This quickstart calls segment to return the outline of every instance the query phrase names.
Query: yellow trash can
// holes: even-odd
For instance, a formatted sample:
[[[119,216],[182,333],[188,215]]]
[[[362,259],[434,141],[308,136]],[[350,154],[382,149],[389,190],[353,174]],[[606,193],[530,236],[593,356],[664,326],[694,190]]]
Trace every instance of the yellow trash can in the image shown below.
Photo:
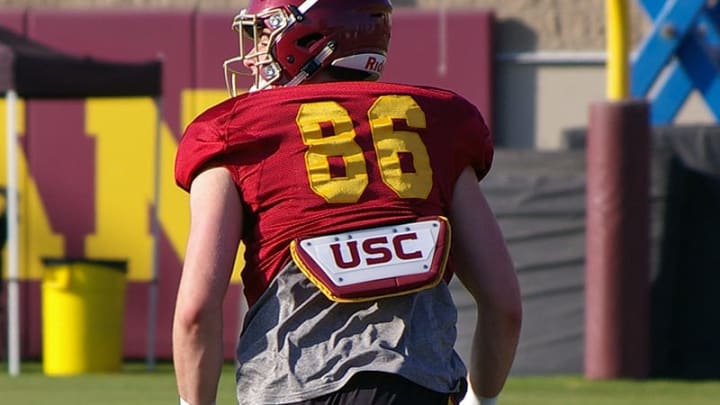
[[[48,375],[71,375],[87,373],[120,371],[122,364],[122,344],[126,278],[126,263],[122,261],[75,259],[44,259],[44,269],[41,286],[43,341],[43,372]]]

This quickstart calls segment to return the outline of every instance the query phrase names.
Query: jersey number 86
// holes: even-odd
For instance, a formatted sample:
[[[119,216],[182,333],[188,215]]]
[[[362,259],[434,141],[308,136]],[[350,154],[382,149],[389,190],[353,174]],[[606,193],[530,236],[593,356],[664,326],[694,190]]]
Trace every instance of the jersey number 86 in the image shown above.
[[[302,104],[297,114],[296,121],[304,143],[308,148],[304,158],[310,186],[314,192],[330,203],[356,203],[368,185],[367,165],[362,148],[355,140],[356,134],[351,117],[346,109],[333,100]],[[377,158],[377,163],[383,182],[401,198],[427,198],[432,186],[432,170],[426,148],[418,132],[394,129],[393,120],[404,120],[409,128],[426,128],[426,115],[412,97],[404,95],[385,95],[379,97],[369,109],[367,117]],[[341,163],[344,168],[344,175],[338,177],[331,172],[331,160]],[[321,123],[333,122],[334,135],[324,136]]]

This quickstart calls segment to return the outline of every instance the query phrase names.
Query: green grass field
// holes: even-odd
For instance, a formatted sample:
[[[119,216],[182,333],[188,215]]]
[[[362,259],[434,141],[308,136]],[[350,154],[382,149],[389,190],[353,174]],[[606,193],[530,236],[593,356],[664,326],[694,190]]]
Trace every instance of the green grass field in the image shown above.
[[[74,405],[99,404],[108,405],[119,404],[148,405],[177,404],[172,366],[166,363],[159,364],[154,371],[147,371],[143,364],[126,364],[122,373],[86,375],[71,377],[46,377],[38,363],[24,364],[20,376],[10,377],[7,372],[7,365],[3,364],[0,373],[0,403],[4,405]],[[546,376],[542,377],[515,377],[510,379],[500,401],[501,405],[664,405],[672,404],[695,405],[708,405],[720,403],[720,381],[700,382],[654,380],[638,381],[588,381],[579,376]],[[234,373],[231,365],[226,365],[219,388],[218,405],[234,405]]]

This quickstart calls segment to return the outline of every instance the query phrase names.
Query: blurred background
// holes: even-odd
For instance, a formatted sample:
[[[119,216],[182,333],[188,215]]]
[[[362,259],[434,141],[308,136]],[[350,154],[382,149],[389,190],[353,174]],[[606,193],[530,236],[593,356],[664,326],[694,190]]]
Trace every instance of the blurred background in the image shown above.
[[[177,141],[188,122],[204,109],[226,97],[221,62],[236,54],[236,40],[229,23],[246,1],[126,0],[0,0],[0,26],[72,58],[88,56],[109,63],[162,63],[161,94],[141,96],[24,99],[20,93],[15,126],[19,139],[19,349],[23,359],[43,357],[42,287],[47,281],[48,257],[71,263],[107,261],[123,262],[128,280],[122,312],[114,314],[122,323],[121,353],[124,359],[168,360],[171,315],[188,224],[186,196],[173,185],[172,164]],[[587,372],[586,356],[595,341],[587,337],[587,291],[597,286],[586,282],[590,254],[608,254],[588,249],[588,236],[605,232],[588,226],[589,173],[591,105],[608,100],[608,27],[605,0],[395,0],[393,40],[383,80],[446,87],[465,96],[482,110],[495,137],[497,152],[492,173],[480,183],[500,221],[522,282],[525,319],[514,375]],[[642,287],[615,295],[620,307],[605,333],[617,335],[617,350],[620,364],[609,372],[614,376],[627,375],[626,357],[641,363],[639,375],[702,378],[720,378],[720,321],[718,313],[720,282],[720,213],[720,131],[718,127],[720,60],[717,55],[720,7],[717,1],[627,0],[628,45],[632,78],[652,77],[650,89],[629,88],[627,97],[652,103],[650,116],[640,116],[640,140],[646,124],[648,144],[636,157],[616,152],[590,174],[604,177],[598,168],[630,163],[614,173],[621,195],[637,173],[631,162],[639,162],[642,193],[631,196],[631,203],[641,200],[639,211],[623,212],[623,194],[609,216],[621,224],[639,215],[640,240],[627,240],[610,255],[638,255],[646,261],[612,269],[615,273],[638,272]],[[466,358],[474,316],[469,298],[456,281],[451,285],[460,309],[457,350]],[[234,287],[227,298],[226,357],[233,358],[240,292]],[[10,278],[4,260],[0,357],[8,353],[7,286]],[[641,337],[626,342],[624,331],[636,316]],[[684,87],[666,78],[685,77]],[[627,126],[600,125],[623,132]],[[673,76],[680,65],[687,76]]]

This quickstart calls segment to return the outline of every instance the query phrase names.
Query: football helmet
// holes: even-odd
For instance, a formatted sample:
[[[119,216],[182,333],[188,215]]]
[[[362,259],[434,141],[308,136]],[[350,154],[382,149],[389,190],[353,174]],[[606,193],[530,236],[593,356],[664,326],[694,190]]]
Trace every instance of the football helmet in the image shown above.
[[[293,86],[308,80],[319,71],[324,69],[360,80],[378,80],[383,70],[390,38],[391,21],[390,16],[392,8],[390,0],[250,0],[247,7],[234,17],[232,27],[239,35],[240,54],[225,61],[224,66],[226,84],[232,97],[238,94],[238,76],[250,76],[255,79],[250,91],[260,90],[273,86]]]

